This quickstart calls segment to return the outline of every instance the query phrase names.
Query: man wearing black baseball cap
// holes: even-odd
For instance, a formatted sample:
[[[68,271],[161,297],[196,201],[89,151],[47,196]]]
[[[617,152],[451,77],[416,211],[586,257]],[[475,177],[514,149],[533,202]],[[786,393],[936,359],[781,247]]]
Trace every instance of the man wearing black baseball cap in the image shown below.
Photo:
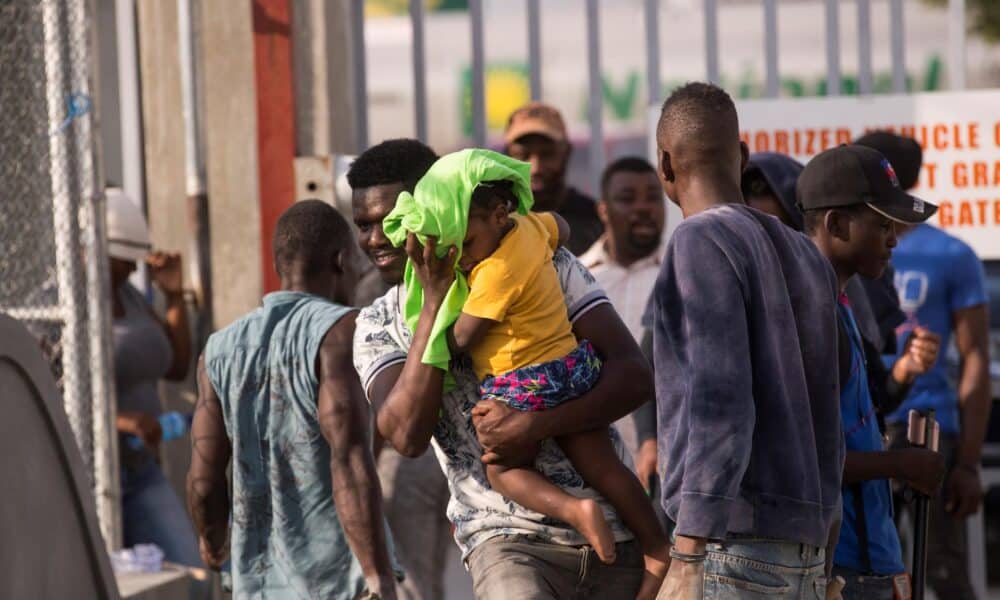
[[[943,229],[926,224],[899,229],[899,244],[893,254],[892,265],[895,270],[895,290],[905,317],[894,324],[900,345],[886,353],[899,355],[903,347],[923,330],[932,331],[940,337],[942,348],[954,343],[959,359],[957,376],[951,376],[947,359],[940,357],[927,374],[916,381],[902,405],[886,417],[890,447],[906,447],[907,412],[911,409],[935,409],[940,428],[940,451],[946,456],[949,467],[942,493],[931,499],[928,554],[935,557],[934,568],[928,574],[928,584],[940,598],[965,600],[976,598],[969,571],[966,518],[979,510],[983,494],[979,471],[984,440],[992,403],[990,380],[989,301],[983,263],[970,246]],[[916,141],[883,130],[859,138],[856,143],[879,150],[896,167],[901,185],[905,190],[918,183],[923,153]]]
[[[872,399],[862,338],[844,288],[855,274],[877,279],[886,268],[896,243],[896,224],[922,223],[936,211],[936,207],[904,192],[889,161],[880,152],[863,146],[845,145],[823,152],[807,164],[797,183],[797,200],[804,213],[804,230],[835,270],[841,294],[838,302],[840,397],[841,420],[847,450],[843,478],[843,519],[834,556],[834,574],[844,577],[848,584],[842,593],[844,600],[903,597],[902,592],[909,589],[898,535],[892,517],[891,478],[905,481],[913,488],[927,495],[936,494],[944,474],[944,456],[925,449],[885,451],[875,415],[877,408]],[[925,363],[933,363],[935,357],[926,357]]]

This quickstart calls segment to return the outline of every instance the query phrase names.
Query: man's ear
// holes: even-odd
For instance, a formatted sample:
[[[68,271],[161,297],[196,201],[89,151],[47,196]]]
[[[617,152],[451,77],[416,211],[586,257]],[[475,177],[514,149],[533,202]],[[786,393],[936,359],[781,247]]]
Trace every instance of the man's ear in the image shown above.
[[[672,167],[670,153],[658,148],[657,152],[658,156],[658,174],[662,182],[675,182],[675,174]]]
[[[607,228],[608,224],[608,211],[607,200],[601,198],[596,204],[596,209],[599,219]]]
[[[492,216],[494,223],[498,226],[504,226],[509,219],[512,208],[502,201],[493,210]]]
[[[750,152],[748,146],[745,142],[741,140],[740,143],[741,161],[740,172],[742,173],[746,169],[749,159]]]
[[[831,209],[826,211],[823,220],[823,226],[828,233],[833,237],[845,242],[850,242],[850,216],[847,212],[836,209]]]
[[[349,253],[345,248],[341,248],[334,250],[332,257],[331,264],[334,273],[339,274],[344,274],[349,266],[347,261],[351,260]]]
[[[561,142],[563,148],[564,156],[564,160],[567,164],[573,152],[573,146],[567,139]]]

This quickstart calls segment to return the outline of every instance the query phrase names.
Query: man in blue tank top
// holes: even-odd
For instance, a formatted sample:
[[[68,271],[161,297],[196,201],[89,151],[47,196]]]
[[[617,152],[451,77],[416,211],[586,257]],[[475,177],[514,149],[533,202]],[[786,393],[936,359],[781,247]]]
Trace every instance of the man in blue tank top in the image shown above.
[[[200,548],[206,564],[219,567],[231,549],[234,597],[355,599],[361,597],[395,598],[395,584],[369,436],[370,411],[353,368],[351,350],[357,312],[345,307],[357,278],[353,265],[353,237],[345,220],[331,207],[315,199],[294,204],[279,218],[273,240],[274,263],[281,280],[281,290],[264,296],[263,305],[210,337],[198,367],[199,396],[191,432],[193,449],[188,481],[188,503],[200,536]],[[232,499],[229,495],[226,468],[232,463]]]
[[[896,224],[922,223],[934,213],[937,207],[907,195],[900,187],[889,162],[876,150],[860,146],[841,146],[817,155],[805,168],[797,182],[797,198],[804,212],[804,230],[831,264],[837,276],[840,292],[838,307],[841,423],[847,451],[843,479],[843,519],[834,557],[834,573],[846,579],[843,599],[889,600],[907,597],[908,584],[898,535],[893,521],[890,478],[900,479],[924,494],[931,495],[940,487],[944,471],[944,456],[926,449],[885,450],[870,389],[862,339],[844,288],[855,274],[877,279],[886,267],[896,244]]]

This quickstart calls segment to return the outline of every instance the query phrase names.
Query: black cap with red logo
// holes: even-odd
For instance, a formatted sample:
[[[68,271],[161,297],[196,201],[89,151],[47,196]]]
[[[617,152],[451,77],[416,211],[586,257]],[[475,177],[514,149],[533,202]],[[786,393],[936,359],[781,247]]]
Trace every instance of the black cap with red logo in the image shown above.
[[[894,221],[906,224],[915,224],[924,222],[936,212],[937,206],[910,195],[902,189],[892,165],[879,151],[860,145],[842,145],[820,153],[809,162],[799,177],[796,188],[797,202],[803,211],[865,204],[877,212]]]

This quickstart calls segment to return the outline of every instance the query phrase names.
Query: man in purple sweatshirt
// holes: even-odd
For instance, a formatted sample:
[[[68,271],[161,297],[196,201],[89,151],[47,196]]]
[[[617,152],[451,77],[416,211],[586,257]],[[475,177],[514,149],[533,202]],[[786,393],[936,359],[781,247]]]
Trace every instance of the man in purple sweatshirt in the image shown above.
[[[839,407],[836,313],[837,280],[828,262],[806,237],[744,204],[739,184],[748,149],[740,140],[734,103],[724,91],[710,84],[692,83],[676,90],[664,104],[657,130],[658,170],[665,193],[681,207],[685,218],[671,238],[654,293],[654,351],[663,507],[676,525],[672,564],[659,598],[739,597],[752,592],[790,598],[825,594],[824,553],[839,506],[844,454]]]

